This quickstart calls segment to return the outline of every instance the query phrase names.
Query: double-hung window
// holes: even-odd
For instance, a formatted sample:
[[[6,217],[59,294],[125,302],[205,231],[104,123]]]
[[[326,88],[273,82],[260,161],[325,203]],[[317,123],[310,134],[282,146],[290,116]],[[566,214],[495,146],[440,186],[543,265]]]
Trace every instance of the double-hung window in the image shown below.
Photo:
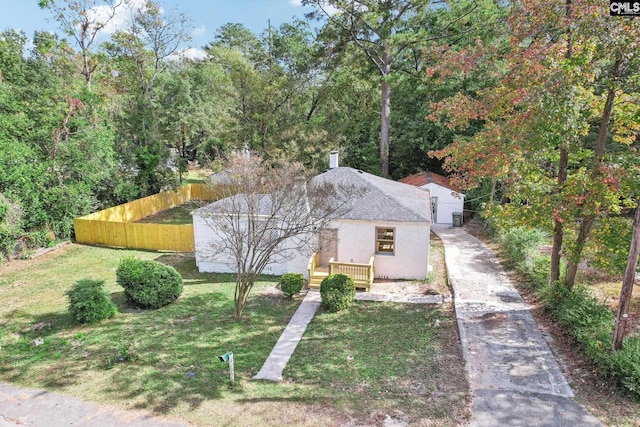
[[[386,254],[393,255],[395,246],[395,228],[380,227],[376,227],[376,254]]]

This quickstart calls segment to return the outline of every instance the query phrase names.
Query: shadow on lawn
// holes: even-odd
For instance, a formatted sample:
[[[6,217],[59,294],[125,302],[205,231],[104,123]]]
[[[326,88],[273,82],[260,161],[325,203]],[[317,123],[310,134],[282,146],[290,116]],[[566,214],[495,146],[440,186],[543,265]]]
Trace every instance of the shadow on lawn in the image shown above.
[[[192,254],[172,253],[159,255],[155,260],[164,264],[174,267],[180,273],[184,280],[186,285],[193,285],[211,283],[236,283],[236,273],[200,273],[195,263],[195,258]],[[275,276],[262,274],[257,277],[257,282],[277,282],[280,276]]]
[[[127,341],[130,360],[114,363],[110,366],[105,366],[110,376],[105,392],[112,397],[129,402],[138,409],[150,409],[163,414],[178,406],[186,405],[191,409],[198,407],[203,401],[220,399],[224,392],[242,392],[244,381],[248,380],[259,370],[295,309],[296,304],[271,296],[254,295],[245,315],[239,323],[232,320],[233,304],[229,298],[218,294],[203,294],[180,300],[165,309],[137,314],[122,329],[142,331]],[[219,362],[218,356],[228,351],[233,351],[235,356],[236,385],[232,388],[229,383],[228,364]],[[155,317],[151,322],[147,315]]]
[[[36,333],[44,339],[44,345],[32,346],[31,341],[36,335],[35,331],[16,336],[14,342],[3,343],[0,355],[0,376],[10,382],[31,384],[50,389],[61,389],[72,385],[96,399],[105,394],[111,398],[136,407],[164,413],[178,406],[197,407],[204,401],[219,399],[224,391],[242,392],[244,381],[251,378],[259,370],[297,306],[297,302],[287,301],[280,297],[256,294],[251,296],[244,316],[238,323],[232,320],[233,304],[232,293],[208,293],[189,296],[161,309],[128,311],[129,306],[122,292],[112,295],[121,310],[115,317],[94,325],[74,325],[68,313],[49,313],[35,318],[15,313],[13,319],[18,318],[27,325],[45,322],[51,324]],[[229,386],[228,364],[219,362],[217,356],[231,350],[235,353],[236,387]],[[0,324],[5,335],[9,324]]]
[[[38,376],[44,387],[51,388],[63,387],[74,383],[77,376],[85,367],[74,363],[67,363],[66,357],[72,352],[73,342],[68,333],[74,326],[73,318],[67,313],[53,312],[36,316],[15,314],[9,319],[10,323],[0,322],[0,329],[9,335],[4,337],[0,358],[0,375],[11,382],[21,382],[26,379],[33,382],[33,376]],[[22,322],[15,323],[15,318],[20,318]],[[24,326],[23,322],[27,322],[28,326]],[[36,370],[42,373],[36,374]]]

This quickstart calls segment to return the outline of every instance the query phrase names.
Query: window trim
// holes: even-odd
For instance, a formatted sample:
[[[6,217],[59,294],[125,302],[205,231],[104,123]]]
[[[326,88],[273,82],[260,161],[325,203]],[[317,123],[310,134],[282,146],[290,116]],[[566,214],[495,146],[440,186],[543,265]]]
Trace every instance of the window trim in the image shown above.
[[[382,255],[395,256],[395,251],[396,227],[379,227],[375,226],[375,255]],[[389,241],[391,245],[391,250],[381,250],[380,247],[381,244],[389,245]],[[391,238],[389,239],[387,235],[391,231]]]

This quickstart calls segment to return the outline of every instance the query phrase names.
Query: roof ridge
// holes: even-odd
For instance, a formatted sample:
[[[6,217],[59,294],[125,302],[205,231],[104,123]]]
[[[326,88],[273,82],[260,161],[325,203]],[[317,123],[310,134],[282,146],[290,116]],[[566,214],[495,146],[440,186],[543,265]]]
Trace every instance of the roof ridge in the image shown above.
[[[379,193],[390,198],[399,206],[404,210],[412,214],[424,219],[423,213],[417,212],[410,208],[406,206],[403,202],[399,200],[395,197],[382,190],[378,187],[367,181],[358,175],[358,179],[366,183],[368,187],[373,187]],[[364,174],[380,179],[388,180],[394,184],[407,185],[418,191],[424,191],[417,189],[419,188],[410,185],[391,180],[390,179],[367,173],[367,172],[348,167],[351,173],[355,173],[357,175]]]

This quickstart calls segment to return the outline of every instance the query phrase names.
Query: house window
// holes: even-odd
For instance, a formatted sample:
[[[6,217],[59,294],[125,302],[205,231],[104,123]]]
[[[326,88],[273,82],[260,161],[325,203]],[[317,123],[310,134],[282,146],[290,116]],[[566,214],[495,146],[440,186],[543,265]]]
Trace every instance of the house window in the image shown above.
[[[376,227],[376,254],[389,254],[393,255],[394,251],[395,229],[393,228]]]

